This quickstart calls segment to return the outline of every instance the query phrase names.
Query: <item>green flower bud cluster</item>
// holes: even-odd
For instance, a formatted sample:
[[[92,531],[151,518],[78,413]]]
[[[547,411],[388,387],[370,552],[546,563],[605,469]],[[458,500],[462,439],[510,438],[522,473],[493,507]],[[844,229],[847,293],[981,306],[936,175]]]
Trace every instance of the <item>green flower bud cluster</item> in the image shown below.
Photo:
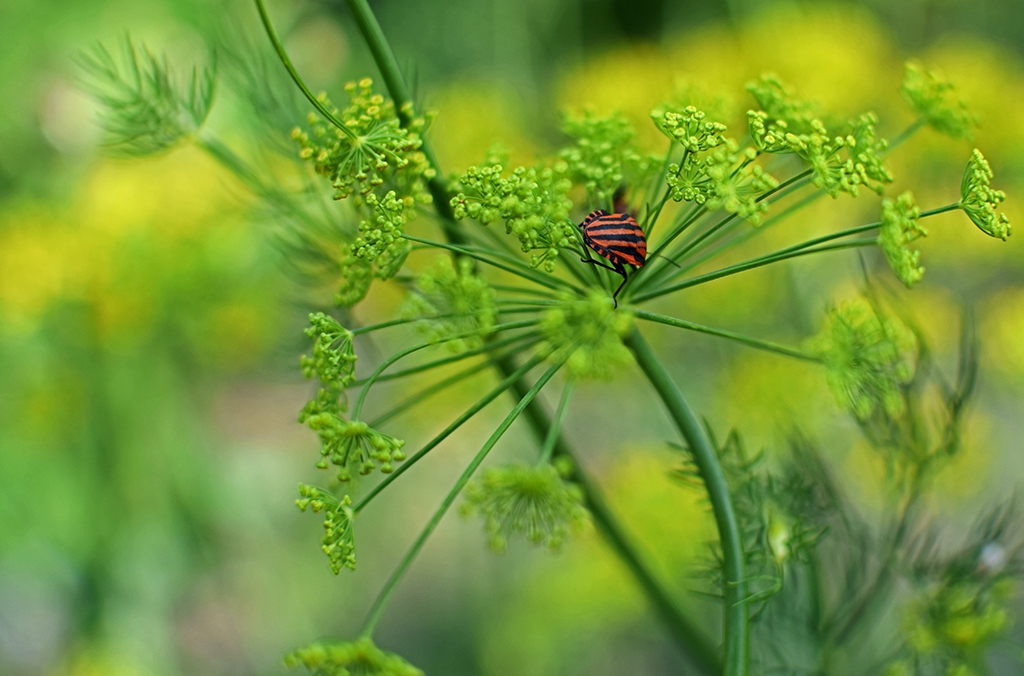
[[[798,99],[779,79],[775,74],[765,73],[758,80],[749,82],[745,88],[769,118],[784,123],[789,132],[800,134],[812,132],[812,123],[816,117],[814,104]]]
[[[901,87],[901,93],[908,104],[920,118],[937,131],[956,139],[969,139],[978,125],[978,119],[974,114],[970,113],[966,104],[955,97],[955,86],[941,77],[937,72],[926,70],[922,64],[910,61],[905,64],[905,77]]]
[[[920,251],[909,249],[909,244],[922,237],[927,236],[927,231],[919,222],[920,211],[915,202],[912,193],[908,191],[900,195],[895,201],[888,199],[883,199],[881,221],[877,241],[894,273],[909,288],[921,280],[925,270],[919,263]]]
[[[347,420],[341,415],[347,408],[343,390],[354,382],[355,355],[353,350],[352,335],[332,318],[322,313],[310,315],[311,326],[306,330],[306,335],[314,339],[313,357],[302,356],[303,373],[308,377],[317,377],[321,384],[316,396],[305,405],[299,416],[299,421],[318,433],[321,443],[321,458],[316,467],[326,470],[330,463],[340,467],[338,478],[341,482],[351,480],[351,469],[355,466],[360,474],[370,474],[378,464],[383,473],[393,472],[393,462],[404,460],[403,441],[369,428],[364,422]]]
[[[582,528],[588,516],[582,491],[577,485],[566,481],[563,475],[568,468],[557,468],[551,464],[532,465],[514,464],[487,469],[480,479],[466,486],[463,513],[468,516],[478,512],[483,517],[490,547],[497,552],[505,552],[510,538],[521,534],[532,544],[558,549],[570,534]]]
[[[569,166],[560,160],[551,167],[532,168],[518,167],[507,177],[502,176],[502,165],[471,167],[458,180],[458,193],[450,202],[457,220],[471,218],[484,225],[499,219],[505,220],[507,234],[515,235],[519,240],[523,252],[535,252],[531,259],[531,266],[553,271],[559,248],[571,247],[576,241],[574,226],[568,217],[573,202],[566,197],[572,183],[567,177]]]
[[[550,349],[559,358],[570,352],[566,366],[571,375],[582,378],[609,378],[617,367],[630,363],[632,355],[622,342],[622,338],[632,327],[632,316],[626,312],[614,309],[611,300],[605,292],[594,291],[585,298],[563,297],[558,305],[544,311],[541,323],[541,328],[546,340],[546,349]]]
[[[353,642],[326,644],[318,643],[294,651],[286,655],[284,659],[286,665],[291,668],[301,665],[306,667],[314,676],[423,676],[424,672],[413,666],[396,654],[380,650],[369,637],[364,636]]]
[[[300,358],[303,374],[308,378],[317,377],[322,384],[343,389],[355,381],[355,365],[357,358],[354,352],[353,334],[342,326],[332,317],[321,312],[309,315],[310,326],[304,331],[305,335],[314,340],[312,357],[304,355]]]
[[[830,312],[826,327],[820,335],[811,341],[810,348],[820,356],[825,364],[827,381],[841,406],[851,412],[858,420],[866,421],[876,415],[898,416],[904,409],[903,387],[912,379],[914,368],[910,355],[916,348],[916,341],[912,333],[895,319],[885,317],[865,299],[859,299],[841,304]]]
[[[989,164],[980,151],[975,148],[962,177],[960,207],[977,227],[989,236],[1005,240],[1011,235],[1011,228],[1009,220],[1005,213],[996,214],[996,207],[1005,200],[1005,192],[991,188],[990,184],[993,174]]]
[[[652,164],[650,158],[640,155],[631,145],[635,132],[627,120],[618,114],[603,117],[595,115],[592,111],[587,111],[580,117],[564,114],[562,130],[568,136],[574,139],[575,143],[559,152],[559,157],[568,164],[569,175],[575,180],[583,184],[587,192],[588,204],[594,208],[611,208],[614,193],[624,183],[632,184],[649,169]]]
[[[727,128],[724,124],[707,120],[705,113],[690,105],[678,111],[661,108],[652,111],[651,116],[659,130],[683,147],[682,161],[669,165],[666,179],[672,199],[706,205],[711,209],[722,209],[757,224],[761,215],[767,211],[768,204],[757,199],[764,191],[776,186],[777,181],[752,162],[758,155],[752,148],[740,153],[736,142],[723,135]]]
[[[365,197],[366,205],[372,214],[371,218],[361,221],[359,228],[359,235],[351,246],[351,252],[354,257],[373,264],[373,276],[382,279],[387,279],[397,274],[404,262],[411,247],[409,241],[404,238],[404,227],[407,220],[415,215],[411,197],[400,198],[395,191],[389,191],[382,199],[372,192]]]
[[[405,316],[421,318],[420,325],[432,341],[440,342],[460,334],[472,334],[466,337],[447,341],[453,352],[482,346],[484,338],[493,328],[497,314],[495,303],[495,292],[482,277],[474,274],[472,262],[465,258],[458,260],[458,270],[449,257],[438,258],[435,265],[419,276],[415,286],[406,302]]]
[[[354,514],[351,508],[351,498],[346,495],[340,500],[330,493],[314,486],[299,484],[300,499],[296,500],[296,504],[303,513],[308,509],[316,513],[324,513],[325,519],[323,523],[325,534],[322,540],[322,549],[329,558],[331,570],[337,575],[342,568],[356,570],[356,562],[353,523]]]
[[[403,186],[402,194],[429,202],[429,196],[422,184],[435,174],[424,153],[419,150],[422,144],[420,135],[426,124],[426,119],[415,119],[406,127],[402,127],[393,102],[372,91],[372,80],[365,78],[356,83],[348,83],[345,88],[349,96],[349,104],[343,111],[334,107],[323,92],[318,97],[319,101],[348,128],[351,134],[322,119],[316,112],[309,115],[309,132],[297,127],[291,133],[300,146],[300,157],[313,162],[317,172],[330,180],[335,189],[335,199],[343,199],[355,193],[365,196],[391,178]]]
[[[882,155],[887,147],[887,141],[877,139],[875,128],[878,118],[872,113],[866,113],[851,121],[845,134],[832,137],[822,121],[815,118],[808,123],[809,131],[805,133],[793,133],[788,122],[782,118],[773,120],[767,111],[748,111],[749,130],[755,146],[760,152],[776,154],[795,154],[804,160],[812,170],[812,182],[835,199],[841,192],[856,197],[859,193],[859,187],[863,186],[881,195],[885,185],[893,181],[892,173],[882,164]]]
[[[405,460],[406,456],[403,450],[404,441],[370,428],[365,422],[346,420],[335,410],[323,410],[315,400],[308,403],[300,415],[300,421],[318,433],[321,443],[321,459],[316,466],[321,469],[328,469],[329,463],[340,467],[337,477],[339,481],[346,482],[352,479],[351,469],[355,467],[360,475],[370,474],[378,465],[381,472],[388,473],[394,471],[393,463]]]
[[[354,256],[350,245],[343,244],[338,259],[338,268],[340,273],[341,281],[335,297],[335,303],[342,307],[352,307],[363,299],[369,291],[374,275],[374,271],[371,262]]]

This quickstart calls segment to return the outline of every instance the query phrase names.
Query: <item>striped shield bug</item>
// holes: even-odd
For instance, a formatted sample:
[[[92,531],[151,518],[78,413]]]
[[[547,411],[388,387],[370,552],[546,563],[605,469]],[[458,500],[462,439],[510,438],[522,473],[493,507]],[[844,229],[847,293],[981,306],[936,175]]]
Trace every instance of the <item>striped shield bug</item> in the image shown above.
[[[579,226],[586,244],[598,254],[610,262],[610,265],[588,257],[581,260],[613,271],[622,276],[623,280],[613,295],[613,300],[617,309],[617,296],[627,281],[626,264],[638,269],[646,263],[647,243],[643,232],[636,220],[626,213],[609,213],[603,210],[596,210],[589,214]]]

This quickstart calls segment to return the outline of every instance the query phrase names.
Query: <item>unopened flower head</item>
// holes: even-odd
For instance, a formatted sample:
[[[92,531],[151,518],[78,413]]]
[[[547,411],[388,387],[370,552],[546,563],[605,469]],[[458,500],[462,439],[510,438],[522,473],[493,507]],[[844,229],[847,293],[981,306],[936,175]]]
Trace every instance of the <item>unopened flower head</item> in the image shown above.
[[[900,195],[895,201],[888,199],[883,200],[881,220],[877,241],[894,273],[908,288],[921,280],[925,270],[920,264],[920,252],[909,247],[912,242],[927,235],[927,231],[919,222],[919,210],[910,191]]]
[[[300,484],[299,488],[300,498],[295,502],[301,511],[311,510],[315,513],[323,513],[325,534],[322,540],[322,549],[329,558],[331,570],[337,575],[343,567],[355,571],[356,561],[353,525],[354,514],[351,508],[351,499],[346,495],[340,500],[330,493],[314,486]]]
[[[315,676],[424,676],[424,672],[413,666],[396,654],[380,650],[369,637],[362,637],[353,642],[333,643],[318,643],[292,652],[285,656],[285,664],[290,668],[303,665]]]
[[[359,235],[352,245],[352,256],[373,263],[375,277],[387,279],[395,275],[404,263],[410,249],[410,242],[404,238],[404,227],[407,219],[416,212],[409,210],[412,206],[409,198],[400,198],[395,191],[389,191],[382,199],[371,193],[366,198],[366,204],[372,214],[371,218],[361,221],[359,228]]]
[[[370,428],[365,422],[345,419],[338,410],[322,406],[318,399],[309,402],[300,414],[299,420],[318,433],[321,443],[321,459],[317,464],[317,468],[326,469],[331,464],[339,467],[338,480],[343,482],[351,480],[353,469],[363,476],[378,468],[384,473],[391,473],[394,469],[393,463],[404,460],[406,456],[403,450],[404,441]]]
[[[569,247],[575,241],[574,224],[567,218],[573,203],[566,197],[572,183],[567,177],[569,166],[561,161],[549,167],[532,168],[518,167],[508,176],[502,176],[503,166],[495,165],[469,168],[458,180],[459,192],[450,202],[457,219],[471,218],[484,225],[499,219],[505,220],[506,232],[517,237],[523,252],[533,252],[530,263],[534,267],[542,267],[548,271],[554,271],[559,248]]]
[[[966,167],[962,178],[960,207],[977,227],[990,236],[1005,240],[1012,234],[1009,219],[1005,213],[997,213],[996,209],[1005,199],[1005,192],[991,188],[990,184],[993,174],[989,164],[980,151],[975,149]]]
[[[351,384],[354,380],[355,363],[357,358],[354,352],[352,332],[342,327],[334,318],[320,312],[309,315],[310,326],[305,331],[307,336],[314,339],[312,357],[303,355],[301,363],[304,375],[308,378],[316,377],[323,385],[331,385],[343,388]]]
[[[928,70],[920,63],[910,61],[905,64],[905,75],[901,90],[903,97],[918,116],[937,131],[956,139],[969,139],[978,125],[977,117],[970,112],[966,104],[956,97],[956,89],[954,85],[943,78],[938,72]]]
[[[565,134],[573,139],[574,143],[560,152],[559,157],[566,162],[570,176],[585,187],[588,197],[587,204],[593,208],[612,208],[612,197],[622,183],[636,183],[651,166],[650,160],[637,152],[631,144],[635,132],[627,120],[620,115],[599,116],[588,110],[581,116],[564,114],[562,128]]]
[[[613,309],[611,300],[606,293],[595,291],[585,298],[565,297],[557,305],[545,311],[542,319],[541,328],[546,340],[546,349],[552,350],[554,358],[564,358],[568,351],[567,367],[572,376],[584,378],[609,378],[615,369],[631,361],[631,354],[622,342],[622,338],[632,327],[632,316],[625,311]]]
[[[510,537],[523,536],[532,544],[541,544],[551,549],[558,549],[570,534],[580,529],[587,519],[582,492],[575,484],[567,482],[555,466],[546,463],[533,466],[515,464],[492,468],[485,471],[479,480],[468,485],[465,491],[464,514],[480,513],[484,518],[490,546],[496,551],[505,551]]]
[[[418,277],[416,284],[406,303],[405,312],[409,317],[419,317],[421,326],[431,339],[438,342],[448,340],[448,345],[455,351],[479,347],[494,325],[497,312],[495,305],[495,292],[483,278],[474,273],[472,262],[465,258],[458,260],[457,268],[446,255],[439,259],[433,266]],[[470,334],[460,339],[449,340],[453,335]]]

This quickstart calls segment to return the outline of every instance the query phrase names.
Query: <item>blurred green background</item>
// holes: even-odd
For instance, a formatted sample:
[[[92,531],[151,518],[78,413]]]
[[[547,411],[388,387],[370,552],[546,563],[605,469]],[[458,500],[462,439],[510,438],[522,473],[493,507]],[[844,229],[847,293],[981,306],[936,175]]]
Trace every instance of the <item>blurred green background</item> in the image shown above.
[[[76,87],[75,55],[102,40],[112,47],[125,33],[183,64],[206,63],[217,44],[221,76],[210,128],[242,155],[281,163],[249,107],[228,55],[245,41],[266,55],[252,3],[197,0],[0,0],[0,408],[0,674],[279,674],[282,652],[321,636],[351,636],[383,580],[461,466],[499,410],[468,426],[359,522],[360,570],[333,577],[319,548],[320,524],[294,508],[297,482],[315,479],[316,438],[294,420],[311,387],[297,369],[305,313],[326,305],[331,290],[308,284],[279,245],[274,218],[237,179],[195,145],[143,160],[112,159],[102,153],[94,103]],[[656,141],[647,111],[675,91],[696,91],[727,113],[747,109],[742,84],[768,69],[840,115],[875,109],[889,137],[911,122],[897,91],[908,55],[942,68],[982,120],[976,143],[991,160],[1012,221],[1024,224],[1024,17],[1019,0],[872,0],[861,3],[628,0],[392,0],[372,3],[423,103],[439,112],[431,134],[446,171],[463,170],[499,140],[523,163],[557,146],[559,109],[621,110],[635,120],[642,140]],[[487,552],[479,523],[449,516],[403,583],[378,632],[378,642],[432,674],[677,674],[680,659],[631,580],[592,532],[557,555],[515,548],[500,559]],[[982,346],[982,384],[968,423],[968,449],[938,479],[932,509],[966,528],[977,507],[1000,501],[1022,485],[1024,422],[1024,250],[1020,234],[997,246],[955,214],[935,218],[922,248],[928,275],[908,297],[944,365],[955,359],[960,307],[973,308]],[[696,615],[714,616],[709,603],[685,594],[692,566],[714,533],[696,494],[666,476],[678,460],[664,443],[672,434],[644,387],[627,371],[614,386],[582,387],[567,429],[658,570]],[[780,447],[794,426],[815,436],[867,513],[876,508],[883,468],[835,405],[816,370],[697,337],[651,332],[694,405],[722,432],[738,425],[751,447]],[[852,292],[858,266],[824,261],[757,273],[756,279],[717,282],[699,295],[671,301],[674,315],[795,341],[815,331],[826,302]],[[271,11],[299,68],[313,87],[336,91],[345,80],[377,74],[341,0],[271,3]],[[911,187],[923,205],[955,200],[970,145],[924,131],[892,160],[899,190]],[[812,207],[790,232],[842,214],[837,227],[875,220],[877,199]],[[468,391],[402,422],[411,446],[472,399]],[[379,287],[356,314],[363,323],[393,316],[399,297]],[[1004,674],[1020,673],[1024,631],[1018,625],[1002,645]],[[531,443],[524,429],[499,448],[506,456]],[[388,347],[366,343],[359,350],[369,363]],[[631,422],[611,429],[591,424],[611,415]]]

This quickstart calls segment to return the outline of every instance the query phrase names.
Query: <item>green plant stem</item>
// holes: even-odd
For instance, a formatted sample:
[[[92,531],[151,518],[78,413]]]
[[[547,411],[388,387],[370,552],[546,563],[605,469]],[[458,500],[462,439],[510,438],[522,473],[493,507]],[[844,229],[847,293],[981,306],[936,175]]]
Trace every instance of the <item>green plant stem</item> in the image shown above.
[[[370,389],[380,376],[382,372],[398,361],[409,355],[421,350],[443,343],[479,335],[478,331],[474,330],[452,335],[440,341],[432,341],[415,345],[398,352],[382,362],[366,380],[355,404],[352,415],[354,420],[358,420],[366,397]],[[538,321],[532,319],[498,325],[492,328],[495,333],[502,331],[535,326]]]
[[[864,239],[851,242],[845,242],[798,250],[786,253],[775,253],[764,256],[710,273],[692,278],[654,290],[631,299],[632,302],[640,303],[687,288],[735,274],[792,258],[824,252],[876,245],[876,239]]]
[[[437,242],[410,235],[406,233],[402,236],[408,240],[429,245],[436,248],[445,249],[495,267],[553,290],[572,290],[582,294],[585,293],[582,289],[564,280],[528,267],[518,262],[511,264],[493,260],[469,248],[462,246]]]
[[[724,676],[744,676],[748,673],[749,651],[749,621],[745,555],[739,523],[733,506],[728,484],[717,454],[700,422],[687,404],[678,388],[654,352],[638,330],[634,329],[626,337],[624,342],[633,353],[640,367],[658,394],[683,439],[687,444],[707,489],[719,535],[723,561],[725,634]]]
[[[541,464],[549,462],[551,458],[567,413],[569,401],[574,387],[575,380],[571,377],[565,382],[553,422],[549,427],[542,447],[539,461]]]
[[[914,135],[917,131],[927,124],[926,118],[920,117],[912,123],[889,142],[886,152],[890,152]]]
[[[295,69],[276,34],[268,15],[263,0],[255,0],[260,17],[266,32],[278,56],[294,82],[317,111],[354,141],[358,136],[323,105],[310,91]]]
[[[633,315],[640,319],[729,339],[754,348],[807,361],[820,362],[820,358],[809,353],[780,344],[751,337],[730,331],[707,326],[668,316],[641,310],[633,310]]]
[[[595,484],[577,470],[576,481],[583,488],[588,506],[598,527],[635,577],[663,619],[680,646],[704,673],[717,672],[720,662],[705,638],[676,607],[665,590],[649,571],[634,551],[607,507]],[[397,109],[401,110],[409,99],[401,72],[369,6],[362,0],[347,0],[352,12],[363,17],[357,20],[368,44],[378,43],[378,49],[371,47],[371,51],[383,55],[376,63],[384,76]],[[425,138],[422,149],[436,172],[429,185],[445,237],[451,246],[464,243],[466,238],[456,225],[442,171]],[[526,407],[526,417],[536,437],[540,440],[546,437],[550,424],[543,407],[535,399]],[[495,368],[508,379],[517,373],[515,362],[511,357],[494,358]],[[527,390],[525,382],[516,377],[512,380],[512,389],[521,399]],[[571,449],[560,434],[556,443],[556,453],[563,453],[572,458]],[[371,31],[366,29],[375,23],[378,29]]]
[[[507,346],[518,341],[533,339],[538,335],[535,331],[523,334],[507,337],[500,340],[489,341],[480,347],[464,351],[454,355],[415,366],[404,370],[382,375],[377,378],[375,382],[383,382],[421,373],[436,368],[440,367]],[[369,378],[362,378],[352,383],[349,387],[359,387],[365,384]]]
[[[434,448],[435,448],[473,416],[522,379],[529,371],[541,363],[546,358],[546,354],[535,355],[522,366],[513,369],[507,377],[486,395],[476,402],[460,416],[404,462],[392,473],[388,475],[369,492],[353,509],[356,514],[363,509],[372,499]]]
[[[390,595],[427,540],[489,452],[512,424],[561,367],[564,362],[560,362],[553,365],[542,375],[490,436],[462,473],[392,575],[385,584],[369,613],[366,625],[361,636],[371,636]]]

